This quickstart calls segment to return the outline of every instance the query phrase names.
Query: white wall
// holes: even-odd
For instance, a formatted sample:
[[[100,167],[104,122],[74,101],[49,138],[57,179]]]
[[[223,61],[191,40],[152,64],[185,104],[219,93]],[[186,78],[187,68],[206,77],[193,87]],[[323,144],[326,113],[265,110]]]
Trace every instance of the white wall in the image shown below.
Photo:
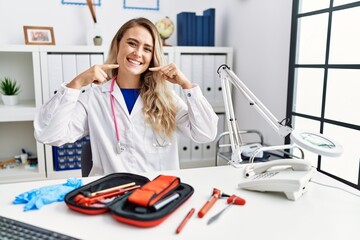
[[[288,76],[291,22],[292,0],[273,0],[269,1],[257,0],[228,0],[225,8],[228,13],[223,21],[224,26],[223,35],[227,36],[224,43],[225,45],[234,47],[235,51],[234,56],[234,72],[259,99],[275,116],[279,121],[286,117],[287,86]],[[275,132],[255,110],[249,106],[248,102],[238,91],[234,91],[237,106],[237,120],[241,129],[259,129],[265,136],[265,142],[273,144],[282,144],[283,140]]]
[[[54,29],[56,45],[83,45],[87,44],[87,33],[92,30],[94,24],[89,10],[87,6],[63,5],[60,0],[0,0],[0,44],[24,44],[23,25],[46,26],[52,26]],[[221,28],[221,19],[223,18],[224,10],[220,1],[214,0],[183,0],[179,1],[171,0],[160,0],[160,11],[154,11],[123,9],[123,0],[101,0],[101,6],[95,8],[98,24],[97,28],[103,33],[105,40],[105,44],[109,43],[120,26],[126,21],[135,17],[146,17],[155,22],[159,19],[168,16],[176,25],[176,14],[183,11],[195,12],[201,15],[203,10],[210,8],[216,8],[217,20],[217,27]],[[169,44],[176,45],[176,32],[168,41]],[[216,39],[217,44],[223,45],[223,37],[218,35]],[[86,0],[77,0],[83,2]]]
[[[212,7],[216,8],[216,35],[215,42],[216,46],[230,46],[234,48],[234,71],[279,120],[285,117],[286,109],[287,84],[290,36],[291,12],[292,0],[274,0],[270,1],[258,0],[183,0],[179,1],[171,0],[160,0],[160,11],[126,10],[122,8],[123,0],[101,0],[102,6],[95,9],[98,22],[98,27],[104,37],[104,45],[107,46],[115,33],[122,24],[130,18],[144,16],[155,22],[162,17],[168,16],[176,23],[176,14],[183,11],[189,11],[201,14],[203,10]],[[93,22],[88,8],[84,6],[62,5],[60,0],[0,0],[0,45],[13,44],[24,44],[23,25],[46,26],[53,26],[55,35],[56,45],[60,46],[71,45],[86,45],[88,41],[87,33],[93,30]],[[282,141],[255,111],[248,108],[246,100],[236,93],[236,110],[240,128],[245,129],[253,128],[258,129],[264,133],[266,143],[282,143]],[[176,45],[176,32],[167,42],[172,45]]]

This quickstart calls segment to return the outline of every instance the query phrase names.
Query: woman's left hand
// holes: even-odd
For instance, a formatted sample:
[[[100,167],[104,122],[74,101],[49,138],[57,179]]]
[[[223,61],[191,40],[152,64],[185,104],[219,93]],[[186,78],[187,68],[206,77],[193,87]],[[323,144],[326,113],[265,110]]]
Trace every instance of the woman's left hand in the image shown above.
[[[159,71],[164,79],[168,80],[168,81],[179,85],[184,89],[188,89],[192,88],[192,84],[191,83],[187,78],[174,63],[173,63],[163,66],[149,68],[150,71],[155,71],[153,72]]]

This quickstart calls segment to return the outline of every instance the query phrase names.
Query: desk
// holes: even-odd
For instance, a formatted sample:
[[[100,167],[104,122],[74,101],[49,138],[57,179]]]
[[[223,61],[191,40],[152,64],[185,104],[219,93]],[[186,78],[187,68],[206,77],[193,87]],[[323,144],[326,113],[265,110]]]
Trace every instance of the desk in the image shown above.
[[[154,228],[138,228],[118,222],[108,213],[101,215],[91,216],[72,211],[62,202],[47,205],[36,211],[23,212],[23,205],[13,205],[12,202],[15,196],[31,189],[54,184],[64,183],[65,180],[52,180],[0,185],[0,215],[16,219],[83,239],[129,239],[133,240],[160,239],[186,239],[190,240],[205,239],[293,239],[332,239],[343,240],[360,239],[360,234],[358,227],[360,216],[360,198],[343,191],[310,183],[308,192],[296,201],[290,201],[282,193],[264,193],[248,191],[236,188],[243,170],[244,169],[228,166],[213,167],[161,172],[161,174],[175,175],[180,177],[182,182],[188,183],[194,187],[195,191],[192,197],[181,206],[164,222]],[[246,206],[233,206],[225,212],[217,222],[207,226],[208,219],[226,206],[226,199],[220,199],[206,215],[201,219],[197,217],[197,213],[204,203],[209,199],[214,187],[219,189],[228,194],[236,194],[247,200]],[[317,172],[313,179],[317,181],[346,189],[358,194],[359,191]],[[194,206],[196,212],[179,235],[175,234],[175,230],[187,213]],[[159,172],[142,174],[151,179],[155,178]],[[96,179],[96,177],[83,178],[84,184]]]

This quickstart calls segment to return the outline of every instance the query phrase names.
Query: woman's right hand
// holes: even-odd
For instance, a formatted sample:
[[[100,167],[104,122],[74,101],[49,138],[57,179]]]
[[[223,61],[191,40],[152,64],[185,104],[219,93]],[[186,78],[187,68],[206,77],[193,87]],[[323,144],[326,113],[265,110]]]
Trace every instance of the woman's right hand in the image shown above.
[[[105,64],[103,65],[95,65],[88,69],[83,72],[74,78],[71,82],[67,84],[67,87],[80,90],[83,87],[87,86],[87,85],[92,83],[99,84],[104,82],[107,81],[107,75],[105,71],[106,70],[117,68],[120,66],[116,64]]]

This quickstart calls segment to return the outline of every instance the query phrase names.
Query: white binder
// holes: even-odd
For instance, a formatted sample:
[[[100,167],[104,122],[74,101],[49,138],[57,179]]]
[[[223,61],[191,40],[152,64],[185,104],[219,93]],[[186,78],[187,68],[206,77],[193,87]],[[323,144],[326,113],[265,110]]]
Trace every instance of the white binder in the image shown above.
[[[224,105],[222,88],[221,81],[218,77],[217,75],[214,82],[214,93],[215,97],[214,98],[216,105],[222,106]],[[226,55],[216,55],[215,58],[215,72],[218,68],[220,65],[228,63],[226,61]]]
[[[63,69],[63,82],[69,82],[74,79],[77,75],[76,60],[76,55],[74,54],[64,54],[62,55]]]
[[[203,55],[203,93],[205,97],[209,102],[210,104],[214,102],[215,100],[215,93],[214,89],[215,87],[215,83],[218,79],[216,75],[215,62],[215,55],[211,54],[207,55]]]
[[[63,75],[62,60],[62,56],[58,54],[49,54],[47,55],[48,63],[48,80],[49,92],[48,97],[51,98],[59,88],[61,84],[63,81]]]
[[[191,141],[191,154],[190,152],[191,157],[191,161],[199,161],[203,160],[203,153],[202,155],[203,149],[203,144],[198,143]]]
[[[90,66],[92,66],[98,64],[103,64],[104,62],[104,58],[103,54],[90,54]]]
[[[179,161],[182,162],[190,161],[191,159],[191,140],[187,137],[186,137],[181,134],[179,134],[178,137],[178,145],[179,157]]]
[[[192,56],[188,54],[182,54],[180,57],[180,68],[184,75],[188,77],[190,81],[193,81],[192,72],[193,65],[192,60]],[[185,97],[182,93],[181,96],[182,98],[186,98]]]
[[[90,68],[90,55],[88,54],[77,54],[76,57],[76,67],[77,75],[78,75],[86,70]]]
[[[209,143],[203,144],[202,150],[203,152],[203,159],[206,160],[210,160],[215,159],[216,155],[216,149],[215,151],[216,145],[215,139],[214,141]],[[223,114],[217,114],[219,118],[218,123],[217,135],[218,135],[226,130],[224,129],[225,123],[225,114],[221,113]]]
[[[191,76],[189,76],[191,82],[194,83],[198,84],[200,88],[204,91],[203,84],[203,55],[197,54],[199,55],[192,55],[192,67]]]
[[[81,73],[90,68],[90,55],[88,54],[77,54],[76,57],[76,69],[77,75],[81,74]],[[91,87],[91,84],[88,85],[82,88],[83,91]]]

